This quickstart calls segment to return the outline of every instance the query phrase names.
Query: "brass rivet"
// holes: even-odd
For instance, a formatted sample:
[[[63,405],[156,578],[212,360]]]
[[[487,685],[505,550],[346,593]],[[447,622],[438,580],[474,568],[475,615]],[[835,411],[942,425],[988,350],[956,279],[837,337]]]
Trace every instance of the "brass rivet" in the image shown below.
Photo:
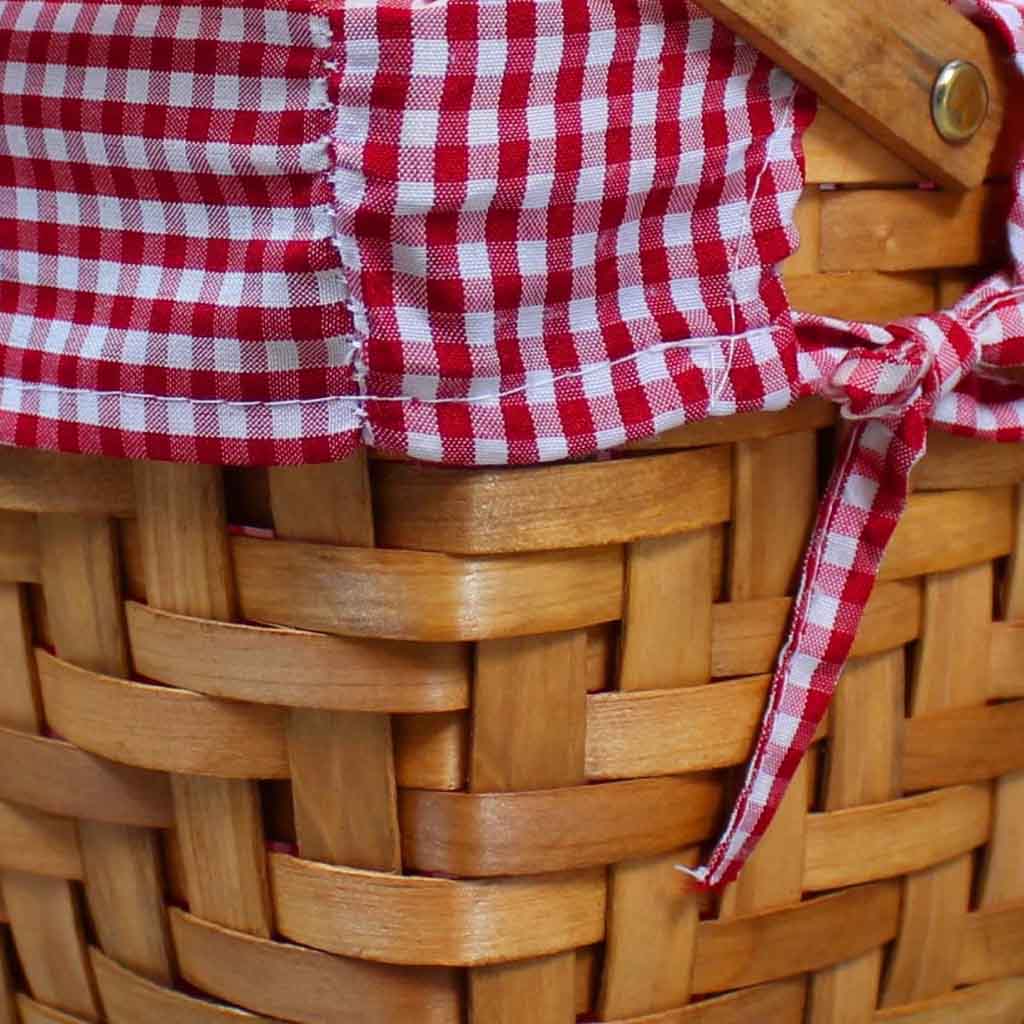
[[[932,114],[935,125],[940,135],[948,142],[961,143],[969,141],[977,132],[987,116],[989,107],[989,92],[985,77],[976,65],[962,60],[955,60],[946,64],[938,74],[932,92]]]

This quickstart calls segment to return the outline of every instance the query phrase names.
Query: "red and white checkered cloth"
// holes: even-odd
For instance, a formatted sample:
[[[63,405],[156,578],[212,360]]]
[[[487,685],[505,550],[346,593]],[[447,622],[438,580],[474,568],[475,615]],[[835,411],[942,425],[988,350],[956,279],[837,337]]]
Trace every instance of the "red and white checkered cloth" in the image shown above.
[[[814,113],[813,97],[688,0],[454,0],[400,4],[306,0],[7,0],[0,13],[0,443],[111,455],[248,465],[312,462],[343,458],[363,442],[418,458],[468,465],[541,462],[584,455],[710,415],[784,408],[804,394],[828,394],[860,421],[824,504],[751,773],[725,836],[699,877],[710,885],[732,878],[766,827],[834,689],[931,421],[964,433],[1018,441],[1024,438],[1024,396],[996,378],[998,367],[1024,364],[1024,207],[1018,198],[1010,230],[1016,264],[942,317],[912,319],[884,329],[792,314],[776,268],[797,245],[791,217],[803,185],[799,138]],[[962,0],[961,7],[999,28],[1014,54],[1024,51],[1023,0]]]

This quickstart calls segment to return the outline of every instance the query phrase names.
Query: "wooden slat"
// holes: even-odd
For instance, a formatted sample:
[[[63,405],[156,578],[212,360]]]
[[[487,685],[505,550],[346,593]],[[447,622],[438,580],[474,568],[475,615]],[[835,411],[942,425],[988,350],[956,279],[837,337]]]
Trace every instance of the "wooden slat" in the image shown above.
[[[587,703],[587,777],[593,779],[618,779],[702,771],[737,765],[745,761],[762,714],[770,680],[767,675],[683,690],[628,693],[604,693],[590,696]]]
[[[148,603],[164,610],[205,618],[228,620],[234,617],[235,599],[230,553],[227,544],[224,501],[220,471],[215,467],[168,463],[134,462],[134,481],[139,517],[139,539],[143,562]]]
[[[980,909],[968,915],[965,929],[957,979],[959,984],[968,984],[1015,975],[1024,975],[1024,902]]]
[[[424,790],[403,790],[399,795],[406,865],[419,871],[470,877],[535,874],[595,866],[669,851],[709,838],[722,803],[721,785],[711,779],[691,778],[649,779],[519,793],[447,793]]]
[[[584,781],[583,761],[586,693],[584,672],[586,636],[580,632],[488,642],[478,646],[473,713],[473,731],[470,766],[470,787],[474,792],[540,790]]]
[[[468,787],[476,793],[541,790],[584,782],[584,766],[587,633],[578,631],[547,636],[488,641],[477,644]],[[571,1016],[575,1003],[575,952],[549,949],[534,952],[555,955],[532,961],[486,967],[469,972],[469,1024],[513,1024],[527,1013],[539,1024],[559,1024]],[[529,954],[501,959],[525,960]],[[546,993],[538,1002],[537,992]]]
[[[0,727],[0,764],[18,764],[18,772],[0,772],[0,799],[19,803],[56,815],[143,827],[166,828],[174,824],[170,789],[166,776],[129,767],[89,754],[66,742],[32,735]]]
[[[134,484],[138,508],[139,538],[148,603],[165,610],[203,618],[230,620],[236,613],[236,596],[226,532],[226,516],[222,477],[217,467],[162,463],[137,463],[134,467]],[[271,921],[259,793],[255,783],[247,779],[176,776],[172,781],[178,836],[191,910],[211,920],[261,935],[270,935]],[[259,711],[256,705],[237,705]]]
[[[984,180],[1002,125],[1004,92],[1000,66],[982,31],[936,0],[903,0],[899,5],[865,4],[836,8],[790,0],[707,0],[705,8],[811,88],[844,115],[932,179],[953,188],[973,188]],[[969,60],[981,68],[991,91],[991,106],[988,118],[971,141],[955,146],[945,142],[934,129],[931,118],[931,91],[937,73],[949,61],[956,58]]]
[[[209,695],[248,702],[349,711],[434,712],[466,708],[469,702],[469,649],[458,644],[417,644],[361,638],[346,638],[286,629],[272,629],[179,616],[130,601],[126,608],[133,657],[139,672],[148,678]]]
[[[228,701],[171,688],[121,680],[77,668],[39,649],[37,659],[44,698],[53,728],[83,749],[127,765],[167,772],[183,772],[237,779],[289,777],[285,736],[286,712],[280,708]]]
[[[711,679],[712,647],[711,539],[709,531],[701,530],[673,537],[633,543],[628,549],[626,580],[627,597],[622,627],[619,682],[622,691],[657,690],[704,684]]]
[[[353,712],[293,711],[288,726],[289,757],[298,845],[302,857],[375,870],[401,870],[401,861],[391,727],[389,715]]]
[[[716,604],[713,609],[712,650],[713,675],[719,679],[768,672],[774,667],[791,615],[792,599],[780,597]],[[919,636],[921,617],[921,590],[916,580],[877,585],[868,602],[852,650],[852,656],[865,656],[893,649],[911,642]]]
[[[133,514],[135,502],[132,487],[132,466],[128,461],[6,447],[0,451],[0,508],[11,511],[38,512],[64,512],[86,515],[113,516],[128,516]]]
[[[1014,527],[1014,494],[1012,488],[954,491],[911,495],[904,515],[895,531],[880,571],[882,581],[950,570],[992,560],[1008,554],[1012,548]]]
[[[85,1024],[86,1018],[64,1012],[34,1001],[24,994],[18,994],[17,999],[18,1010],[23,1024]]]
[[[289,716],[288,740],[296,835],[301,857],[374,870],[401,871],[401,850],[398,823],[391,718],[386,714],[297,708]],[[365,451],[332,466],[274,468],[270,473],[270,492],[277,535],[285,539],[316,543],[373,547],[374,525]]]
[[[982,868],[978,895],[981,907],[988,908],[1004,903],[1024,900],[1024,859],[1019,855],[1024,842],[1024,771],[1017,771],[1000,779],[996,785],[994,796],[993,830]],[[1015,546],[1002,581],[1001,612],[1007,620],[1024,625],[1024,486],[1016,489],[1015,528]],[[1016,663],[1016,671],[1007,671],[1000,658],[1005,652],[1005,648],[997,654],[998,639],[1006,640],[1014,636],[1013,628],[1001,624],[992,630],[989,636],[992,672],[989,682],[988,695],[994,697],[1006,690],[1012,691],[1011,677],[1020,678],[1020,658]]]
[[[936,307],[934,276],[932,272],[882,273],[870,271],[827,273],[785,277],[785,283],[792,307],[802,312],[845,319],[883,324],[911,315],[930,312]]]
[[[693,835],[678,838],[676,852],[651,851],[659,856],[628,860],[612,866],[609,876],[609,911],[604,963],[597,1003],[598,1018],[605,1020],[658,1011],[689,1002],[699,899],[692,887],[680,884],[678,864],[696,865],[700,850],[685,848],[705,837]],[[618,687],[625,692],[700,686],[710,682],[712,657],[712,536],[706,529],[677,537],[633,543],[627,550],[626,604],[623,619]]]
[[[1024,770],[1024,701],[985,707],[967,708],[912,719],[907,722],[904,773],[904,785],[909,790],[922,790],[989,780],[1013,772]]]
[[[535,878],[466,882],[361,871],[314,863],[275,853],[269,859],[278,931],[289,939],[330,952],[399,964],[420,965],[470,966],[546,955],[598,942],[604,935],[605,887],[603,871],[595,870]]]
[[[988,696],[993,699],[1008,699],[1024,697],[1024,620],[1012,623],[994,623],[991,638],[991,670]]]
[[[235,537],[233,544],[243,618],[344,635],[427,641],[463,641],[569,630],[620,618],[622,606],[622,548],[611,546],[573,551],[465,558],[436,553],[349,548]]]
[[[715,447],[677,454],[540,468],[485,470],[440,469],[409,463],[378,463],[374,470],[378,538],[382,546],[465,554],[483,554],[590,547],[668,535],[723,522],[729,518],[731,475],[727,449]],[[686,489],[688,501],[678,501],[679,489]]]
[[[832,703],[832,726],[825,794],[826,811],[891,800],[900,793],[899,766],[904,714],[905,665],[902,649],[877,656],[851,660],[845,669]],[[882,948],[876,948],[817,972],[811,981],[809,1024],[856,1024],[871,1021],[877,1001],[882,969]],[[854,850],[848,855],[859,859],[860,851]]]
[[[468,777],[468,715],[459,712],[424,715],[408,715],[396,716],[393,722],[396,760],[396,780],[400,787],[429,789],[450,791],[463,788]]]
[[[21,806],[0,802],[0,870],[12,870],[56,878],[78,879],[82,877],[81,856],[74,822],[65,818],[57,817]]]
[[[987,841],[991,817],[991,799],[987,786],[975,785],[936,791],[905,799],[846,810],[811,815],[808,820],[804,876],[806,890],[819,891],[918,871],[940,864],[974,849]],[[857,857],[853,863],[845,852],[853,848],[856,843]]]
[[[837,415],[835,404],[821,398],[800,399],[787,409],[776,412],[759,412],[713,417],[666,430],[658,435],[625,445],[626,450],[679,450],[716,445],[730,444],[740,440],[762,439],[802,430],[815,430],[828,427],[835,423]]]
[[[805,188],[794,212],[794,226],[799,236],[799,247],[783,264],[783,272],[786,277],[799,277],[817,275],[820,270],[821,193],[819,188]]]
[[[469,1019],[476,1024],[515,1024],[523,1019],[524,1012],[529,1012],[531,1019],[551,1023],[571,1020],[575,1005],[575,953],[570,951],[552,956],[507,964],[477,967],[471,971],[468,1003]]]
[[[177,909],[171,909],[171,926],[183,976],[203,991],[257,1012],[302,1024],[364,1024],[369,1021],[406,1021],[418,1024],[461,1024],[459,972],[450,969],[399,967],[334,956],[303,947],[261,939],[212,925]]]
[[[908,271],[941,267],[970,267],[998,262],[1005,249],[1005,227],[1010,193],[1003,186],[987,186],[967,194],[914,190],[858,190],[830,192],[823,198],[821,265],[824,272],[867,271]]]
[[[1024,451],[1019,444],[996,444],[980,439],[960,437],[938,430],[929,432],[927,455],[916,465],[911,478],[912,486],[919,491],[980,487],[998,487],[1018,484],[1024,477]]]
[[[875,1016],[875,1024],[884,1024],[894,1021],[904,1024],[991,1024],[995,1022],[1016,1022],[1024,1016],[1024,979],[1014,978],[985,984],[906,1007],[883,1010]]]
[[[363,547],[373,547],[375,527],[366,454],[364,449],[342,462],[297,466],[278,466],[268,469],[270,507],[276,532],[280,537],[330,544],[346,544]]]
[[[58,655],[86,670],[127,677],[131,671],[123,613],[116,534],[113,521],[59,513],[45,513],[38,517],[42,577],[52,640]],[[78,823],[87,902],[102,948],[121,962],[157,980],[169,983],[174,976],[166,922],[161,864],[156,836],[150,831],[107,821],[95,821],[87,812]]]
[[[43,727],[43,713],[32,648],[30,611],[24,589],[15,584],[0,583],[0,648],[4,653],[4,670],[0,675],[0,724],[27,733],[41,732]]]
[[[100,996],[110,1024],[275,1024],[269,1018],[259,1017],[242,1010],[191,997],[180,992],[155,984],[148,979],[129,971],[97,949],[92,947],[90,954]]]
[[[820,102],[814,121],[804,135],[803,142],[806,160],[806,178],[808,185],[821,183],[854,185],[909,184],[921,181],[922,174],[885,147],[869,134],[827,104]]]
[[[950,709],[957,710],[984,703],[989,687],[984,673],[990,663],[989,643],[992,625],[993,566],[986,562],[975,566],[929,576],[924,583],[924,614],[922,634],[916,653],[910,699],[910,714],[915,718]],[[933,867],[905,879],[901,931],[893,952],[881,1002],[885,1008],[942,995],[955,985],[960,941],[965,924],[973,874],[973,857],[964,849],[957,858],[936,860]],[[962,830],[971,818],[982,814],[980,803],[972,812],[966,805],[949,823],[950,834]],[[991,791],[985,786],[975,788],[984,794],[986,825],[982,841],[989,839],[992,816]],[[940,834],[941,818],[938,814],[928,827],[936,837]],[[937,791],[936,795],[967,793],[968,789]]]
[[[789,979],[755,987],[707,999],[661,1013],[655,1013],[618,1021],[613,1024],[749,1024],[754,1021],[770,1022],[774,1024],[802,1024],[804,1007],[804,986],[800,979]]]
[[[776,438],[738,443],[734,448],[735,504],[732,523],[729,592],[732,601],[779,596],[791,593],[813,521],[817,503],[816,437],[812,432],[787,434]]]
[[[91,1022],[101,1020],[101,1013],[87,958],[80,911],[70,884],[64,880],[6,871],[0,874],[0,886],[10,918],[15,947],[31,993],[37,1000]],[[27,1024],[24,1005],[19,1004],[23,1024]]]
[[[694,970],[694,991],[698,993],[718,992],[786,977],[851,959],[892,939],[897,929],[900,895],[898,882],[883,882],[850,890],[799,904],[787,909],[724,921],[704,921],[698,928],[697,958]]]
[[[15,512],[0,508],[0,581],[11,582],[39,582],[39,555],[34,516],[29,513]]]

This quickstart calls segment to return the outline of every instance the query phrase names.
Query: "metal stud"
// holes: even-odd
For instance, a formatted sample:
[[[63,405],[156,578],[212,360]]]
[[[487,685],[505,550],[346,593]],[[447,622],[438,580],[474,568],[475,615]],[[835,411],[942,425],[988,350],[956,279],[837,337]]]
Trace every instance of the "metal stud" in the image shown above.
[[[985,120],[989,109],[989,90],[983,74],[977,66],[967,61],[955,60],[948,63],[940,70],[932,90],[932,114],[935,125],[942,138],[951,143],[965,143],[975,135]]]

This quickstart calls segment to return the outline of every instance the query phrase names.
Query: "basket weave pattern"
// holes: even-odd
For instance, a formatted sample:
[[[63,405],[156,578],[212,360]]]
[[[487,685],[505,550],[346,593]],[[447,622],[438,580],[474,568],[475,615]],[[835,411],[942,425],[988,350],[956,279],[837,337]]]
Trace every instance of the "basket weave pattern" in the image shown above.
[[[757,727],[832,439],[834,410],[811,402],[785,412],[690,425],[611,460],[533,469],[461,472],[358,458],[340,466],[241,471],[0,452],[0,1023],[205,1024],[267,1020],[344,1024],[566,1024],[575,1017],[635,1024],[860,1024],[878,1020],[1018,1023],[1024,1016],[1024,588],[1020,450],[934,437],[830,716],[770,832],[738,883],[715,899],[696,895],[679,872],[716,833]],[[993,187],[952,210],[942,193],[870,188],[810,193],[799,211],[805,244],[787,271],[796,306],[881,321],[952,300],[991,247],[982,223],[1001,193]],[[809,181],[876,185],[909,181],[907,170],[825,111],[808,139]]]

